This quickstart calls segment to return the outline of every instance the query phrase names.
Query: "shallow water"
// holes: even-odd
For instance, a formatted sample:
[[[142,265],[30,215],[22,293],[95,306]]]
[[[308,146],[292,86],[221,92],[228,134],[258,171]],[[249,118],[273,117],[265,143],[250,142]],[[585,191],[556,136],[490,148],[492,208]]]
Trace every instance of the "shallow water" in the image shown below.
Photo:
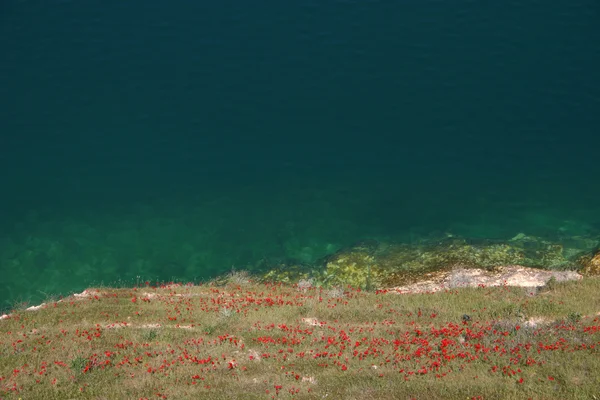
[[[0,87],[1,175],[0,218],[0,308],[18,301],[38,301],[48,294],[79,291],[91,284],[152,279],[201,280],[267,260],[291,259],[309,263],[364,238],[410,242],[441,231],[471,238],[510,238],[520,232],[549,238],[597,234],[600,229],[597,149],[600,100],[600,8],[595,0],[546,3],[514,1],[491,5],[468,1],[451,2],[305,1],[257,6],[246,2],[200,2],[176,6],[162,2],[130,2],[126,4],[64,1],[58,5],[14,0],[0,5]]]

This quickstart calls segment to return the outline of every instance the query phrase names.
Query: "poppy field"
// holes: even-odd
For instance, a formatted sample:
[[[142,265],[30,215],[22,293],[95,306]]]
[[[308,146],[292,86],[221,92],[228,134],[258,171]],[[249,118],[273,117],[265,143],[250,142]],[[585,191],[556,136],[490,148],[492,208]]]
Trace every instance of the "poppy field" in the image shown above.
[[[551,282],[542,288],[500,287],[459,288],[436,293],[398,294],[393,289],[367,291],[347,286],[330,288],[278,283],[259,283],[240,271],[221,280],[200,284],[153,284],[149,282],[130,288],[97,287],[63,299],[49,299],[35,312],[19,306],[0,322],[0,399],[293,399],[600,399],[600,279],[593,277],[574,282]]]

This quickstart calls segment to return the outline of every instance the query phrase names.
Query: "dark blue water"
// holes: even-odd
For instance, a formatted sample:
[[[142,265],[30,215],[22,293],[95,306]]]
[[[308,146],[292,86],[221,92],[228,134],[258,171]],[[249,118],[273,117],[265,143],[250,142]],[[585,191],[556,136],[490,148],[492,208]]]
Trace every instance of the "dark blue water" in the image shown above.
[[[433,231],[450,231],[465,236],[506,238],[523,231],[543,237],[568,228],[574,236],[600,228],[599,177],[600,69],[600,3],[594,0],[546,1],[343,1],[311,0],[278,2],[202,1],[179,3],[156,1],[6,1],[0,4],[0,301],[4,305],[84,288],[92,282],[109,282],[146,277],[189,279],[205,278],[270,257],[312,261],[364,237],[400,239]]]

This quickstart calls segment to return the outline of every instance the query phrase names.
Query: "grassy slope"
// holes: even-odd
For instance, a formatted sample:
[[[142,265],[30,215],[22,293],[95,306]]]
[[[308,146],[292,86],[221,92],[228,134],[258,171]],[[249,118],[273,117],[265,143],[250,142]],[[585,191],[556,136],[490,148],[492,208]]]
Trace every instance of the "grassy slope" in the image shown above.
[[[80,300],[71,297],[59,302],[48,302],[46,307],[35,312],[16,310],[10,319],[0,321],[0,398],[57,399],[209,398],[214,399],[288,398],[425,399],[449,398],[522,399],[600,398],[600,278],[588,278],[582,281],[554,284],[535,294],[523,288],[483,288],[455,290],[447,293],[404,295],[368,292],[347,288],[343,291],[312,288],[303,291],[293,286],[256,284],[239,274],[231,277],[226,285],[94,289],[93,296]]]

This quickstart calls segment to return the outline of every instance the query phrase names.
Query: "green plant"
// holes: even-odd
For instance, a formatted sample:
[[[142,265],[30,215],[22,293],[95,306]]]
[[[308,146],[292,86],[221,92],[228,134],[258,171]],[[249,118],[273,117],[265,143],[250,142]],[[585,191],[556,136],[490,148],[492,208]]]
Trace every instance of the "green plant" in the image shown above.
[[[212,335],[216,330],[217,332],[218,326],[216,325],[206,325],[204,328],[204,332],[208,335]]]
[[[85,358],[81,356],[78,356],[70,362],[70,369],[74,372],[78,374],[82,373],[88,362],[89,361]]]
[[[154,328],[143,333],[142,336],[143,340],[148,341],[152,341],[157,338],[159,334],[158,333]]]
[[[580,313],[576,312],[570,312],[567,317],[567,321],[572,324],[575,324],[581,321],[582,317],[582,316]]]

